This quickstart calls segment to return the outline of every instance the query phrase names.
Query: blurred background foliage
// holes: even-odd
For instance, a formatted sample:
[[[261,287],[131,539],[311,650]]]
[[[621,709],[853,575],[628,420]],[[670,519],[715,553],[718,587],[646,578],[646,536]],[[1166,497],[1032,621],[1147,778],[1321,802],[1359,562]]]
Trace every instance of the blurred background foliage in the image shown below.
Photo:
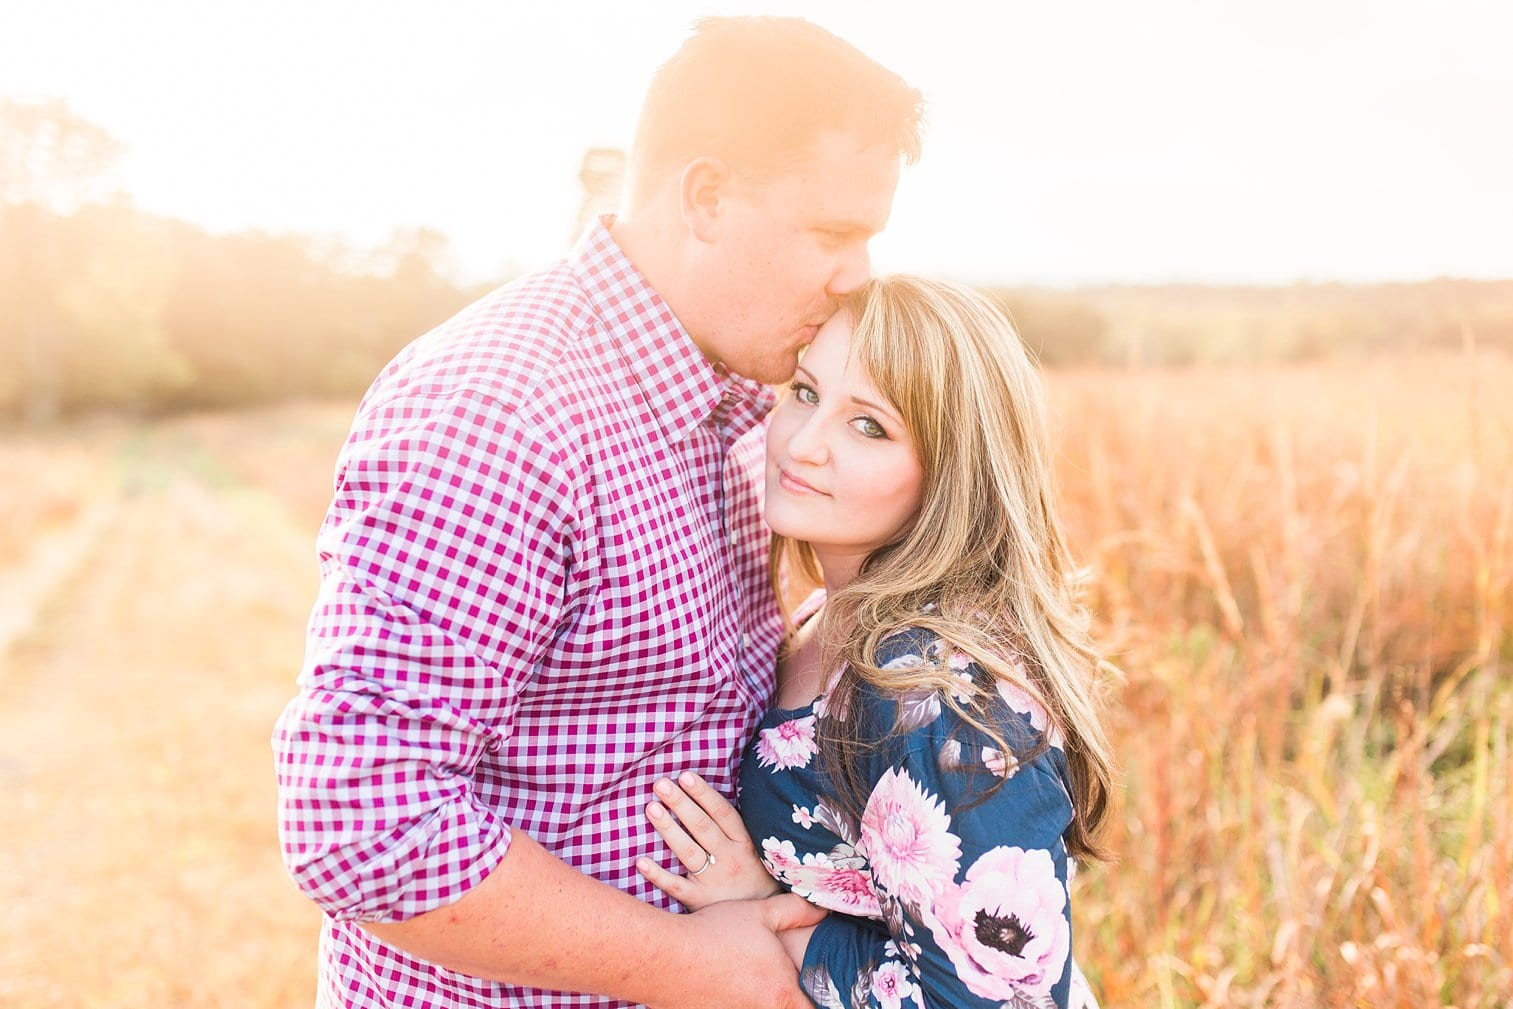
[[[152,415],[196,408],[252,406],[293,399],[358,395],[394,352],[495,284],[458,284],[445,235],[425,228],[397,232],[382,249],[358,250],[338,240],[299,234],[220,234],[136,209],[113,186],[122,145],[58,100],[38,103],[0,102],[0,361],[0,418],[37,423],[102,409]],[[1132,286],[1055,289],[992,288],[989,292],[1014,318],[1027,342],[1047,365],[1162,366],[1279,362],[1473,345],[1513,350],[1513,282],[1444,279],[1421,283],[1360,286],[1335,283],[1276,287]],[[616,151],[594,150],[584,157],[585,210],[605,205],[624,163]]]
[[[139,211],[109,189],[121,146],[60,102],[29,104],[0,101],[0,320],[0,416],[46,422],[68,414],[104,409],[151,413],[217,406],[246,406],[295,398],[358,394],[394,351],[483,291],[461,287],[449,279],[448,240],[427,228],[399,231],[380,249],[359,252],[341,242],[296,234],[213,234],[191,224]]]

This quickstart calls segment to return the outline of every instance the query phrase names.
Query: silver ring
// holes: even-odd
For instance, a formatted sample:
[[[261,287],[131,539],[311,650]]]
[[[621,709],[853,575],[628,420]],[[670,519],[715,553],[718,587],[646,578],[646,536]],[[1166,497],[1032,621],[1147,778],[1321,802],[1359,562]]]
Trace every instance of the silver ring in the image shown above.
[[[690,877],[695,877],[700,875],[716,864],[716,860],[715,855],[711,852],[706,852],[706,861],[698,870],[689,872]]]

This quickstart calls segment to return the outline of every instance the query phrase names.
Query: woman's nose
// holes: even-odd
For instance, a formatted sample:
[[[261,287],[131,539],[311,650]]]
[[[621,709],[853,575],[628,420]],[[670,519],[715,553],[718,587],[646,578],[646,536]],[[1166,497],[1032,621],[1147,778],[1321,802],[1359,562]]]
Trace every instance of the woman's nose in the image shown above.
[[[817,417],[811,417],[790,434],[787,448],[789,457],[797,461],[817,464],[825,461],[828,455],[827,447],[823,436],[822,426]]]

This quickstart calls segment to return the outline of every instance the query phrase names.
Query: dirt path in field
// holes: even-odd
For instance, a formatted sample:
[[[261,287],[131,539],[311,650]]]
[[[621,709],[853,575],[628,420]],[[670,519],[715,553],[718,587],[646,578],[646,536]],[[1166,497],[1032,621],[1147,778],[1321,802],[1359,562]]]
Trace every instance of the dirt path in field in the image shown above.
[[[84,509],[82,515],[61,529],[48,530],[34,538],[23,566],[0,573],[0,656],[4,654],[38,623],[41,607],[80,565],[106,527],[116,502],[114,494],[107,494]]]
[[[0,626],[0,789],[0,1005],[20,1007],[307,1006],[312,1001],[317,914],[294,891],[277,860],[269,731],[291,691],[301,655],[303,626],[316,583],[311,542],[340,425],[333,414],[174,422],[150,428],[102,463],[103,499],[16,568],[0,572],[0,585],[30,584],[32,596],[6,608],[16,626]]]

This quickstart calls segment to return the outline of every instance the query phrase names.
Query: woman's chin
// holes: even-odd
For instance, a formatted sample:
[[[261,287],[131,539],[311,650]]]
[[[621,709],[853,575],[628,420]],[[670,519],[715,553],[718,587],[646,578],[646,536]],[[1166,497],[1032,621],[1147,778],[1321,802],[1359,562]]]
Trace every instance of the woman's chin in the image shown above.
[[[810,543],[810,538],[804,534],[803,526],[787,523],[769,523],[769,527],[774,534],[789,540]]]
[[[765,522],[774,534],[790,539],[808,541],[805,533],[813,530],[805,528],[808,524],[793,514],[791,503],[781,499],[781,490],[776,495],[769,491],[763,516]]]

